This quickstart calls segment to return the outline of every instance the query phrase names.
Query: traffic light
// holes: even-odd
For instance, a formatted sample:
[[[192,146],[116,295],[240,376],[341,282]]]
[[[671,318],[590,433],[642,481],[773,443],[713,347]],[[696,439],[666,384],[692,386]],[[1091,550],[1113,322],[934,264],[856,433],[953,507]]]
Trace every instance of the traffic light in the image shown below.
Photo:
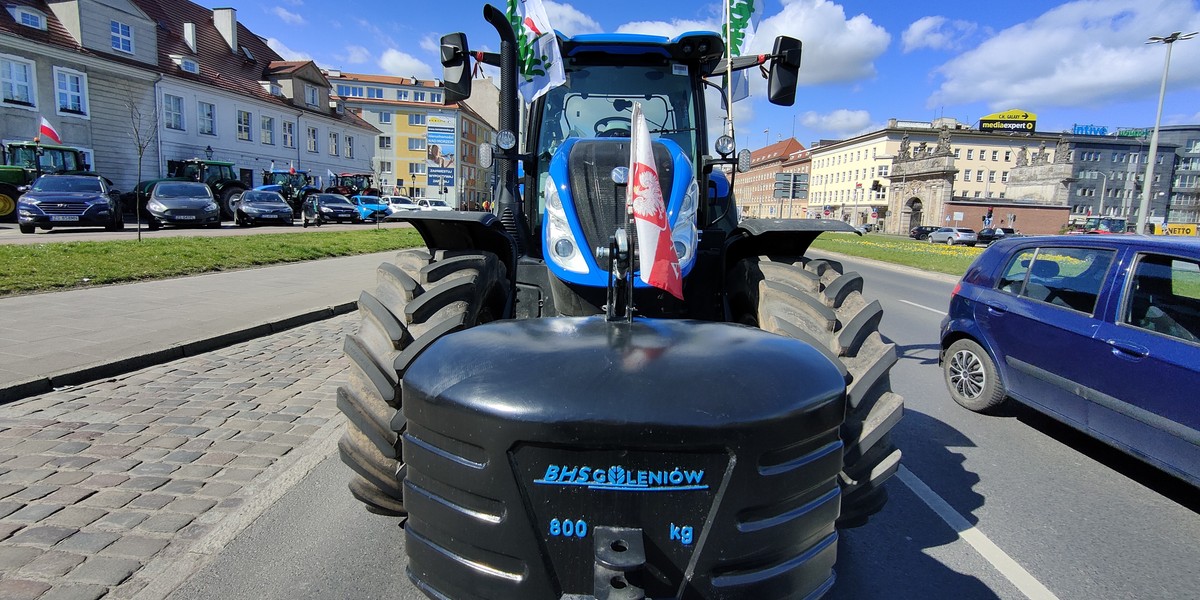
[[[882,191],[882,183],[878,180],[873,180],[871,187],[872,191],[878,192]]]

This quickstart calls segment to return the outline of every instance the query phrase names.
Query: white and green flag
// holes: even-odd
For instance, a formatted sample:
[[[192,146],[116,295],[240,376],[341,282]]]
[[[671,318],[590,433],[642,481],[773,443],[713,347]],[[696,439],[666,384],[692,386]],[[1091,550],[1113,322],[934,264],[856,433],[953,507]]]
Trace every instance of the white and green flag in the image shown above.
[[[727,14],[728,18],[725,29],[725,38],[727,45],[729,57],[741,56],[746,53],[755,34],[761,13],[760,6],[763,0],[727,0],[728,4]],[[736,102],[749,96],[749,78],[746,71],[733,72],[732,86],[732,100]]]
[[[565,82],[562,61],[556,36],[541,0],[508,0],[506,12],[516,34],[518,49],[519,89],[525,102],[530,104],[538,97],[551,89]]]

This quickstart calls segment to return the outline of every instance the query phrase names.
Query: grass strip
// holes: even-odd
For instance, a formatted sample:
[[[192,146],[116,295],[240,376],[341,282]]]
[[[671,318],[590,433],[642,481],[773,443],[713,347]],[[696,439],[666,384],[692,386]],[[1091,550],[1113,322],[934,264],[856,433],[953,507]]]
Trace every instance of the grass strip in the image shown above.
[[[918,269],[962,276],[974,259],[982,252],[983,248],[958,245],[933,244],[904,237],[876,234],[860,235],[827,233],[819,236],[811,248],[903,265]]]
[[[343,232],[314,232],[241,236],[157,238],[140,241],[68,242],[0,245],[0,296],[108,284],[174,277],[268,265],[371,253],[422,246],[421,238],[414,229],[390,228]]]

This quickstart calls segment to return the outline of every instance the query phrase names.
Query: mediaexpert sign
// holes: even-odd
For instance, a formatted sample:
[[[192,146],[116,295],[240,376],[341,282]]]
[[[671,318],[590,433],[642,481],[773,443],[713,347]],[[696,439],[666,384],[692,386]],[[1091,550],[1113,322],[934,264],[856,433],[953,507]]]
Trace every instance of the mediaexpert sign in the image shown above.
[[[1017,131],[1031,133],[1036,131],[1036,114],[1031,112],[1019,109],[1013,109],[995,113],[980,118],[980,130],[992,132],[1012,132]]]

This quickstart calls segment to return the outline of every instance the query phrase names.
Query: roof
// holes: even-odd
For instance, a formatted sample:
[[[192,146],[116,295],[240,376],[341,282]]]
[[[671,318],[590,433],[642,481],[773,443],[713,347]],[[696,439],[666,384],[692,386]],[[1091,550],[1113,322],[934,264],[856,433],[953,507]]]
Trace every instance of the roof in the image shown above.
[[[754,165],[773,160],[782,160],[786,159],[794,153],[798,152],[804,149],[803,145],[793,138],[789,138],[751,152],[751,164]]]
[[[336,80],[342,80],[359,82],[364,83],[374,83],[392,85],[399,85],[432,88],[439,88],[443,87],[441,81],[437,80],[422,80],[415,78],[409,78],[385,75],[372,74],[352,73],[336,70],[327,70],[326,75],[330,78]]]

